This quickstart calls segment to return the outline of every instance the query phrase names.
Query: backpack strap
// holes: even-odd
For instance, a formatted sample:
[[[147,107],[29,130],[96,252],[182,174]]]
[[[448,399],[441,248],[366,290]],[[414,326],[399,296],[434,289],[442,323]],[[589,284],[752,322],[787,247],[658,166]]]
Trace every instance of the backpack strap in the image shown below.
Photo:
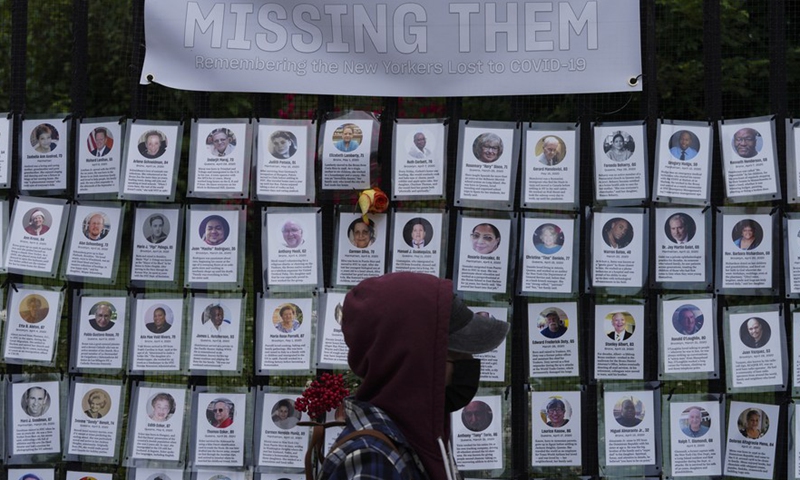
[[[352,432],[343,437],[331,447],[331,452],[351,440],[363,436],[369,436],[378,439],[391,447],[393,451],[399,455],[400,453],[394,442],[387,436],[381,432],[373,429],[363,429]]]
[[[323,453],[324,439],[324,433],[326,428],[334,426],[344,426],[346,422],[331,422],[323,424],[308,421],[306,422],[298,422],[298,425],[305,426],[313,426],[311,443],[304,459],[306,480],[314,480],[315,471],[313,458],[316,457],[318,464],[322,464],[325,458]],[[363,429],[352,432],[338,440],[331,448],[331,452],[350,441],[359,437],[366,436],[373,437],[390,446],[394,452],[400,455],[399,451],[393,440],[381,432],[373,429]]]
[[[313,426],[311,442],[305,456],[304,462],[306,477],[307,480],[314,480],[316,470],[313,460],[315,456],[318,464],[321,464],[325,457],[323,453],[324,439],[324,433],[327,428],[335,426],[344,426],[345,422],[338,421],[325,423],[320,423],[312,421],[297,422],[299,426]]]

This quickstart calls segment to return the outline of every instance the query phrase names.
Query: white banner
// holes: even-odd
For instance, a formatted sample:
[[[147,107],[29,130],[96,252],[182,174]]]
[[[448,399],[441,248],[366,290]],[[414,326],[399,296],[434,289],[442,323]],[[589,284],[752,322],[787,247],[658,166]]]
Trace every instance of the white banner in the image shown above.
[[[207,91],[272,92],[378,96],[478,96],[641,91],[641,81],[630,87],[629,80],[641,74],[639,1],[631,0],[583,0],[524,2],[509,1],[473,2],[422,0],[411,2],[393,0],[369,5],[351,0],[294,2],[289,0],[171,0],[145,0],[146,55],[140,82],[145,84],[153,82],[174,88]]]

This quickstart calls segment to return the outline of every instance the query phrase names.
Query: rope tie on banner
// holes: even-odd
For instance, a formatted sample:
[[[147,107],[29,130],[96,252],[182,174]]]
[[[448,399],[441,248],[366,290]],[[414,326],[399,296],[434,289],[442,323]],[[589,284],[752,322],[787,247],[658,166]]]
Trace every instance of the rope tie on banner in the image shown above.
[[[593,110],[592,113],[599,115],[608,116],[613,115],[622,111],[631,103],[634,97],[634,94],[630,94],[624,104],[620,107],[615,110],[604,112]],[[602,125],[598,120],[597,125]]]

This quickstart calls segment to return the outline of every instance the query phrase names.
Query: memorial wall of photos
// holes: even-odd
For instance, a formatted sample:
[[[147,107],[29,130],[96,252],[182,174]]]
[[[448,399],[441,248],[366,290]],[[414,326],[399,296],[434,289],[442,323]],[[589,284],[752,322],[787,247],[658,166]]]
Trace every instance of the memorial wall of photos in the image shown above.
[[[255,348],[253,371],[259,376],[309,376],[317,368],[346,370],[348,352],[340,329],[345,292],[364,278],[402,270],[445,275],[449,240],[455,238],[453,285],[479,314],[528,322],[528,368],[532,385],[572,385],[571,389],[530,392],[530,469],[538,473],[567,468],[580,474],[584,431],[598,429],[597,455],[602,475],[741,476],[772,479],[779,424],[790,420],[779,405],[736,401],[737,393],[800,390],[800,314],[785,309],[778,294],[800,299],[800,216],[774,208],[785,180],[791,203],[800,203],[800,160],[795,154],[800,122],[788,123],[787,179],[780,179],[773,118],[730,119],[718,124],[659,120],[655,158],[648,157],[644,122],[594,124],[589,132],[571,124],[460,121],[457,138],[448,138],[445,120],[400,120],[393,124],[390,198],[406,206],[422,200],[457,208],[455,225],[445,208],[396,208],[364,218],[348,204],[337,207],[333,232],[324,232],[316,192],[370,188],[381,123],[366,112],[350,112],[321,122],[268,119],[199,119],[184,123],[145,120],[26,118],[15,133],[9,120],[0,120],[0,186],[16,186],[21,196],[0,202],[2,272],[23,275],[26,283],[7,285],[1,359],[11,365],[54,367],[57,355],[69,355],[69,376],[59,372],[12,375],[0,384],[1,447],[10,479],[53,480],[58,462],[96,464],[98,472],[69,472],[67,478],[112,479],[99,465],[125,466],[131,479],[177,479],[190,470],[198,479],[243,480],[254,470],[262,479],[301,478],[310,431],[296,423],[308,419],[293,407],[297,391],[272,387],[188,387],[179,383],[184,376],[241,376],[245,349]],[[508,467],[510,404],[503,394],[511,354],[505,343],[481,357],[483,386],[473,402],[452,415],[454,455],[461,470],[501,472]],[[658,390],[656,380],[713,380],[724,368],[727,390],[668,396]],[[263,292],[253,292],[254,279],[244,276],[250,258],[246,238],[259,238]],[[599,382],[598,426],[581,421],[588,407],[582,385]],[[753,305],[727,308],[716,318],[718,295],[751,296]],[[322,238],[334,240],[330,285],[323,285]],[[645,321],[646,289],[658,290],[657,321]],[[710,204],[711,177],[724,181],[725,205]],[[580,204],[580,178],[592,176],[592,205]],[[657,378],[647,378],[645,349],[658,350]],[[57,351],[59,323],[69,321],[69,351]],[[800,473],[799,442],[782,442],[792,446],[790,471]],[[11,162],[11,135],[21,139],[21,159]],[[586,293],[595,298],[592,311],[580,311],[578,298]],[[187,204],[175,204],[177,180],[185,183]],[[527,297],[527,312],[511,312],[513,297]],[[124,373],[139,378],[151,374],[174,382],[122,380]],[[712,172],[712,150],[720,148],[723,172]],[[455,166],[445,160],[449,142],[458,144]],[[578,151],[585,134],[592,138],[589,156]],[[244,315],[248,301],[258,305],[253,319]],[[188,162],[188,178],[178,180],[181,162]],[[188,159],[181,156],[183,137],[190,139]],[[70,128],[77,128],[76,145],[69,145]],[[786,434],[800,439],[800,423]],[[786,322],[793,322],[794,338],[788,338]],[[250,208],[260,223],[246,222]],[[118,284],[120,269],[131,274]],[[725,395],[733,399],[725,416]],[[252,320],[253,338],[244,333]]]

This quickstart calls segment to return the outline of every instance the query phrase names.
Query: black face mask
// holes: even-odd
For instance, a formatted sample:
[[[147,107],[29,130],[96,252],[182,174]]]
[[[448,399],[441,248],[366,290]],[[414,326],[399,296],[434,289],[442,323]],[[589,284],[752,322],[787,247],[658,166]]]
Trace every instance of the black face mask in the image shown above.
[[[453,370],[451,384],[446,386],[445,393],[445,412],[450,413],[456,411],[466,406],[476,394],[479,385],[480,377],[480,360],[476,359],[465,359],[461,360],[450,361],[453,365]]]

